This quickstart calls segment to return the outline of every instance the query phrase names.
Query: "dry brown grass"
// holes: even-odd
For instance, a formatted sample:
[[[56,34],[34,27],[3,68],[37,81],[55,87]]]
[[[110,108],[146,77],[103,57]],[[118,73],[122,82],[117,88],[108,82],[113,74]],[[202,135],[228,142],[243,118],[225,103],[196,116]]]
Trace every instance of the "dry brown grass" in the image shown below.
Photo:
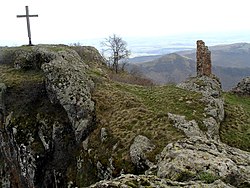
[[[98,127],[90,137],[90,146],[93,150],[93,156],[98,156],[97,159],[103,159],[103,163],[108,163],[107,157],[108,158],[112,156],[115,158],[115,164],[128,163],[129,159],[129,148],[132,143],[134,138],[138,135],[142,135],[146,136],[156,145],[156,149],[149,156],[152,161],[155,157],[168,143],[184,138],[184,134],[172,126],[168,119],[167,113],[169,112],[186,115],[188,119],[201,119],[203,116],[203,110],[205,106],[200,101],[201,95],[192,92],[188,92],[171,85],[167,86],[141,86],[110,81],[107,80],[97,85],[93,97],[96,103],[96,111]],[[105,143],[101,143],[100,138],[100,132],[101,128],[107,128],[109,135],[109,140]],[[114,145],[118,145],[114,151],[113,149]],[[133,172],[131,167],[130,172]]]
[[[11,87],[11,86],[20,85],[20,83],[25,82],[42,82],[44,78],[43,79],[43,75],[41,71],[29,70],[26,71],[22,70],[18,70],[7,65],[0,65],[0,82],[2,82]]]

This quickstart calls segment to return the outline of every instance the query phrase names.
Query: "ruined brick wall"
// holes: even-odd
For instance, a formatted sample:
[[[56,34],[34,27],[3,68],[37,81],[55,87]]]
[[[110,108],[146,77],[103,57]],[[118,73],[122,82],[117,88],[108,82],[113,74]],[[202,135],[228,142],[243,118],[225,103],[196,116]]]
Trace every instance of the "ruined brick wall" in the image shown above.
[[[197,62],[197,76],[201,76],[203,75],[210,76],[212,72],[211,71],[211,53],[208,48],[202,40],[198,40],[197,43],[197,50],[196,54]]]

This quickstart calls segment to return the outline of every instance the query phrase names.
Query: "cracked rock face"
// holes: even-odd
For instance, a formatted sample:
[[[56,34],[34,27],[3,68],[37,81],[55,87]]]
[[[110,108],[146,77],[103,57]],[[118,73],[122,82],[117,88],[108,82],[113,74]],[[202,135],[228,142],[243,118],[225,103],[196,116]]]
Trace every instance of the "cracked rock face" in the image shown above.
[[[219,127],[224,118],[224,101],[222,97],[221,96],[222,91],[221,90],[221,85],[219,81],[215,78],[213,78],[205,76],[200,76],[202,77],[196,77],[189,80],[183,83],[177,85],[178,87],[189,90],[197,92],[202,94],[203,96],[201,100],[206,104],[206,108],[204,109],[206,116],[203,122],[204,126],[208,129],[207,130],[205,134],[208,139],[213,139],[219,141]]]
[[[67,113],[72,125],[75,132],[76,140],[78,143],[87,136],[88,130],[91,125],[93,121],[94,103],[91,99],[91,90],[94,86],[94,84],[88,77],[86,73],[86,65],[83,64],[79,56],[75,51],[71,50],[59,52],[55,59],[48,63],[42,65],[42,70],[44,71],[46,79],[46,86],[51,102],[56,103],[60,103],[63,107]]]
[[[67,187],[68,181],[76,182],[78,170],[76,164],[76,151],[82,140],[86,138],[93,127],[94,119],[94,102],[92,101],[90,92],[94,85],[87,75],[88,67],[76,52],[69,47],[58,45],[41,45],[28,47],[7,48],[8,54],[4,54],[3,62],[12,68],[20,69],[26,71],[33,71],[42,78],[28,81],[24,79],[14,87],[10,87],[6,88],[4,84],[0,84],[0,105],[1,125],[5,122],[6,129],[1,126],[1,135],[0,133],[1,147],[0,160],[5,162],[6,166],[1,166],[0,171],[3,186],[8,187]],[[14,110],[14,115],[7,121],[6,116]],[[5,90],[7,91],[6,102],[2,96]],[[7,105],[5,119],[3,115],[5,108],[4,101]]]

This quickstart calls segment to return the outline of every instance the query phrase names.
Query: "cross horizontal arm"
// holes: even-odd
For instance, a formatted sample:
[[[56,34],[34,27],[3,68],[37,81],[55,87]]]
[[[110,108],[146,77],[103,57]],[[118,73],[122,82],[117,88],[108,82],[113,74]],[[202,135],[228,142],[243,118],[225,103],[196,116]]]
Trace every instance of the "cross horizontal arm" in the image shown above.
[[[25,15],[17,15],[17,18],[26,17],[38,17],[38,15],[27,15],[29,16]]]

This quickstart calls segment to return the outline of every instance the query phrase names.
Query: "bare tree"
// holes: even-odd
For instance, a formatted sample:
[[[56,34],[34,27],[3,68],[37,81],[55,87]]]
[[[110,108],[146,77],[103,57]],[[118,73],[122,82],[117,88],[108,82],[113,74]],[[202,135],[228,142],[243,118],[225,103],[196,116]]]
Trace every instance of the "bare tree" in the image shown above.
[[[109,38],[107,38],[100,44],[104,47],[103,52],[104,56],[107,60],[108,64],[110,64],[117,74],[118,73],[119,65],[119,63],[129,57],[130,53],[130,52],[127,48],[127,44],[122,38],[117,36],[118,35],[113,34],[112,36],[109,36]]]

